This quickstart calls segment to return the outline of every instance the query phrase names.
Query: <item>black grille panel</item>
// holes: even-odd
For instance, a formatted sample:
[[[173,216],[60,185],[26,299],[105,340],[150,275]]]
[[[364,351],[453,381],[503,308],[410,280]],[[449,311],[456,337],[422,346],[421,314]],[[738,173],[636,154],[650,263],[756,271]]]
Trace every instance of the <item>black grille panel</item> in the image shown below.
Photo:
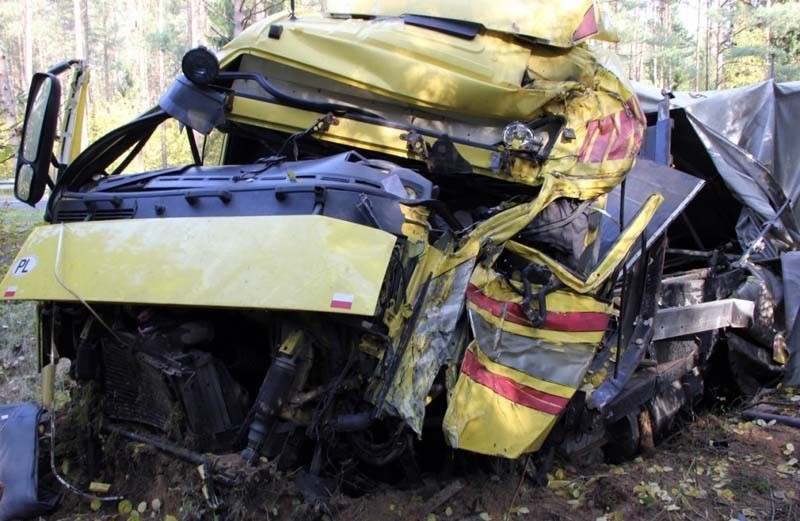
[[[94,220],[112,220],[129,219],[133,217],[135,213],[135,208],[124,208],[98,209],[91,211],[84,209],[73,209],[59,208],[56,213],[56,222],[76,222]]]
[[[104,404],[105,413],[108,417],[118,420],[145,424],[165,432],[175,423],[174,415],[178,412],[173,394],[161,371],[144,361],[141,353],[137,353],[112,341],[103,341],[102,355],[104,370],[104,381],[106,389]]]

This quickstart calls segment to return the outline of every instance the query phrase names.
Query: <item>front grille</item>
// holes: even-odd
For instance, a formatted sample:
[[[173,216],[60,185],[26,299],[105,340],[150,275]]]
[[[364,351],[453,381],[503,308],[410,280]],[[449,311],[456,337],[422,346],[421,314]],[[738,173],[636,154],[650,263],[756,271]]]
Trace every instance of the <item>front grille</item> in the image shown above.
[[[112,220],[129,219],[133,217],[135,213],[135,208],[114,208],[110,209],[98,209],[91,211],[83,209],[58,209],[56,212],[56,222],[75,222],[95,220]]]
[[[149,425],[166,433],[174,424],[179,410],[168,383],[160,370],[148,361],[146,355],[134,351],[111,340],[104,340],[102,348],[102,357],[104,369],[104,381],[106,390],[104,404],[105,415],[113,419]]]

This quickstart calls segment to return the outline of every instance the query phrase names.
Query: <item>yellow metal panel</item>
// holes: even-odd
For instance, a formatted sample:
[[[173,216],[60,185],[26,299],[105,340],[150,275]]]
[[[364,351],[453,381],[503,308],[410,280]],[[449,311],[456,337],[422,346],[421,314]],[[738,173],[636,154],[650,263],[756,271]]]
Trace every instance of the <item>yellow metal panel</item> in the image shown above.
[[[425,29],[404,24],[399,20],[380,20],[368,22],[357,20],[339,20],[317,16],[304,16],[295,21],[289,21],[284,17],[275,17],[254,25],[226,46],[218,55],[223,68],[244,54],[279,63],[412,106],[457,112],[463,118],[468,114],[504,119],[517,118],[533,113],[553,97],[550,93],[532,92],[521,87],[531,53],[530,49],[505,37],[486,35],[471,41],[455,38]],[[281,39],[269,38],[269,28],[272,23],[283,24]]]
[[[522,283],[507,279],[492,270],[479,265],[477,265],[470,281],[480,288],[482,293],[498,300],[518,303],[522,301],[521,293],[524,289]],[[558,290],[547,294],[546,299],[547,310],[555,312],[596,312],[609,314],[613,313],[613,307],[586,295],[577,294],[570,291]],[[541,285],[531,284],[531,290],[534,294],[541,289]],[[516,289],[512,291],[511,286],[512,284]]]
[[[83,149],[87,138],[87,115],[88,103],[87,99],[90,79],[89,66],[81,61],[76,67],[70,84],[65,111],[62,123],[63,127],[61,131],[62,139],[62,147],[60,157],[61,162],[65,164],[71,163]]]
[[[484,454],[509,458],[516,458],[525,453],[535,451],[539,449],[559,417],[519,405],[497,394],[462,374],[458,380],[444,418],[443,428],[448,444],[453,447]]]
[[[515,323],[496,316],[474,304],[468,304],[470,309],[499,330],[507,331],[513,334],[541,340],[553,344],[556,346],[566,344],[596,344],[602,341],[604,335],[604,331],[594,332],[579,332],[569,331],[569,332],[554,330],[535,328]],[[568,347],[564,346],[563,349],[575,348],[578,346]]]
[[[533,262],[548,266],[560,281],[573,290],[579,293],[591,293],[597,290],[612,275],[614,271],[627,257],[634,244],[638,240],[655,213],[665,199],[660,193],[652,193],[636,215],[593,271],[585,279],[581,279],[555,260],[534,248],[510,240],[506,244],[507,249]]]
[[[524,453],[538,450],[557,421],[558,416],[516,403],[462,373],[459,377],[444,417],[443,428],[448,444],[454,447],[484,454],[515,458]],[[474,344],[469,348],[477,357],[478,361],[493,374],[512,380],[536,390],[569,399],[574,395],[576,389],[541,380],[521,372],[493,362]]]
[[[337,124],[332,126],[323,134],[318,135],[324,140],[362,149],[403,157],[407,157],[407,142],[403,137],[408,130],[357,121],[339,116]],[[314,124],[321,115],[318,113],[269,102],[235,96],[229,119],[234,121],[290,133],[306,130]],[[490,172],[493,151],[484,148],[456,143],[455,148],[476,170]],[[430,146],[436,139],[425,138]]]
[[[487,1],[439,0],[432,2],[416,2],[412,4],[405,0],[324,0],[325,11],[332,14],[353,14],[375,16],[400,16],[404,14],[412,14],[473,22],[481,24],[491,30],[524,35],[544,40],[553,45],[568,47],[574,45],[573,36],[588,10],[594,5],[596,13],[595,17],[600,33],[595,37],[610,37],[603,30],[603,26],[596,3],[591,0],[574,0],[567,2],[553,2],[549,0],[507,0],[501,3]]]
[[[516,154],[510,165],[499,171],[492,157],[494,150],[459,144],[455,148],[480,174],[529,185],[540,185],[545,177],[557,178],[553,191],[562,197],[590,199],[607,192],[620,183],[632,165],[641,142],[645,123],[631,87],[590,50],[582,45],[564,49],[533,43],[524,44],[502,33],[488,32],[467,41],[405,24],[400,19],[344,20],[309,14],[290,21],[282,13],[250,27],[219,53],[223,68],[245,54],[261,60],[268,76],[277,81],[297,81],[283,68],[313,77],[321,95],[341,95],[347,103],[368,107],[376,101],[406,114],[394,123],[411,122],[416,109],[425,117],[441,118],[465,125],[475,124],[477,129],[501,129],[513,120],[528,121],[552,115],[563,116],[575,139],[556,139],[548,159],[539,165]],[[339,124],[316,138],[401,157],[409,156],[403,130],[365,124],[342,118]],[[256,113],[245,109],[248,103],[235,101],[233,119],[285,131],[306,130],[320,114],[306,111],[291,112],[263,105]],[[561,21],[569,20],[571,9],[536,0],[518,0],[525,9],[513,13],[514,23],[532,19],[537,26],[552,27],[544,21],[552,16]],[[470,20],[473,7],[448,2],[420,7],[438,12],[448,5],[449,17]],[[408,5],[392,1],[375,8],[396,14],[407,12]],[[269,38],[269,28],[275,23],[284,27],[280,38]],[[454,141],[477,138],[463,128],[453,135]],[[583,13],[594,3],[584,0],[576,11]],[[535,13],[543,9],[549,13],[544,19]],[[280,64],[272,75],[269,64]],[[369,0],[352,4],[372,5]]]
[[[61,224],[39,227],[29,237],[0,287],[7,300],[53,300],[184,305],[317,311],[369,315],[373,314],[395,239],[393,235],[371,228],[322,216],[235,217],[152,219]]]
[[[493,373],[509,378],[531,388],[561,397],[566,398],[571,398],[574,394],[576,390],[572,387],[540,379],[518,370],[495,362],[485,355],[476,344],[473,344],[473,352],[482,365],[488,369]]]

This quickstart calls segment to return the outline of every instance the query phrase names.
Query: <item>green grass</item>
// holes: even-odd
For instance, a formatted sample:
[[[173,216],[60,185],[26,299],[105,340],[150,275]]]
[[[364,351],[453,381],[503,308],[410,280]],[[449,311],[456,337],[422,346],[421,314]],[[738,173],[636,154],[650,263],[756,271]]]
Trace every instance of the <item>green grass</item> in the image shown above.
[[[7,403],[36,400],[38,396],[39,377],[36,370],[37,357],[34,324],[35,304],[28,302],[0,302],[0,402]],[[42,221],[42,212],[38,210],[18,210],[0,206],[0,277],[5,276],[18,251],[32,229]]]
[[[37,225],[42,223],[42,210],[26,210],[7,208],[4,204],[0,202],[0,271],[4,275],[30,231]]]

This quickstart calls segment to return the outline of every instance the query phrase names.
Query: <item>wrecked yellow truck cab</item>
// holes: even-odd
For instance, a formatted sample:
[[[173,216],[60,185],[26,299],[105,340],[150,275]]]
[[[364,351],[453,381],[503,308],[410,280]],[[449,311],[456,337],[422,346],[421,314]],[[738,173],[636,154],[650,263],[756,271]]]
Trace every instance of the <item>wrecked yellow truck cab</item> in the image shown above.
[[[609,37],[595,1],[558,6],[539,0],[520,0],[496,9],[477,3],[441,2],[411,7],[403,3],[330,0],[322,13],[281,13],[252,26],[215,55],[203,47],[184,56],[182,73],[154,109],[102,138],[48,176],[55,121],[50,111],[55,75],[34,81],[26,126],[38,121],[43,131],[26,133],[18,169],[16,194],[34,205],[49,182],[53,187],[42,226],[34,231],[0,286],[6,300],[38,300],[41,357],[47,365],[69,357],[71,378],[102,390],[93,405],[100,414],[90,436],[114,433],[205,465],[227,487],[247,475],[229,464],[216,466],[221,455],[239,455],[239,467],[266,465],[303,469],[305,493],[316,499],[333,473],[355,471],[382,481],[404,469],[445,465],[441,443],[464,452],[509,458],[560,451],[575,458],[602,449],[610,460],[633,456],[640,440],[639,422],[647,420],[657,436],[703,395],[703,373],[723,327],[749,328],[754,306],[739,293],[750,267],[729,263],[731,253],[687,255],[685,228],[672,226],[701,191],[705,180],[639,157],[648,122],[631,87],[605,52],[592,50],[586,40]],[[191,162],[152,171],[135,171],[136,156],[161,124],[176,120],[184,126]],[[763,287],[760,306],[778,305]],[[713,262],[713,266],[696,270],[696,258]]]

